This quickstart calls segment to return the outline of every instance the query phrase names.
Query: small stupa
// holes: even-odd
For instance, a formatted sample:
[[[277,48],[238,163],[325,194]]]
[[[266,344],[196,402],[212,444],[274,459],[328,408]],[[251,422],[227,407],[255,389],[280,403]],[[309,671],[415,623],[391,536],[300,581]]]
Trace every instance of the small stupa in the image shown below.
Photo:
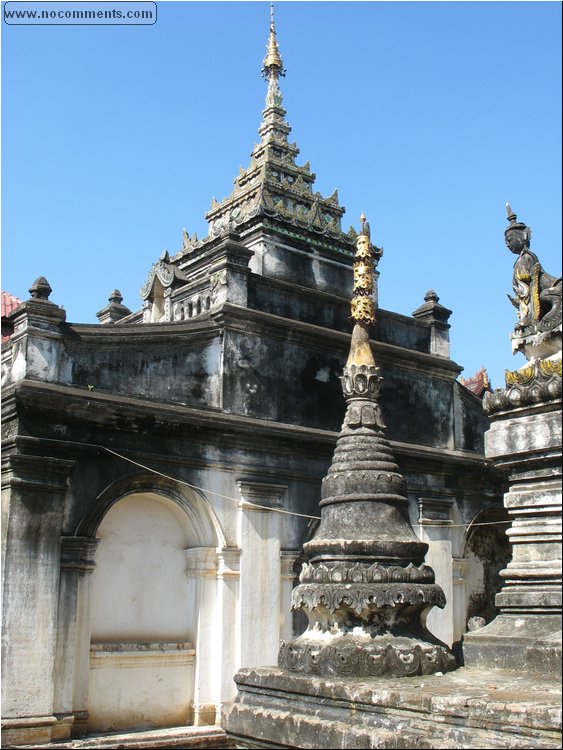
[[[447,646],[434,637],[425,627],[427,614],[433,606],[444,607],[446,601],[443,591],[435,582],[434,571],[423,561],[429,545],[417,539],[409,519],[406,484],[395,461],[378,401],[382,379],[370,346],[369,327],[375,322],[374,275],[377,250],[370,242],[369,226],[362,213],[362,231],[357,237],[354,265],[354,289],[350,315],[355,322],[349,355],[341,380],[347,408],[330,469],[322,484],[321,521],[315,535],[303,548],[308,560],[303,566],[299,584],[293,591],[292,608],[304,610],[309,620],[308,629],[295,640],[281,645],[278,662],[283,669],[314,675],[385,676],[407,676],[449,671],[456,667],[455,658]]]

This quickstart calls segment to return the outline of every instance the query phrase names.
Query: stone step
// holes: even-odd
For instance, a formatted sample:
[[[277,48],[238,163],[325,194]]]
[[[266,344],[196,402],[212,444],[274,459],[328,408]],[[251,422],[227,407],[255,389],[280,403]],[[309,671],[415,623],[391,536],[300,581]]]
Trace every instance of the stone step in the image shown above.
[[[70,740],[58,741],[42,745],[18,745],[18,750],[25,748],[33,748],[33,750],[92,750],[96,749],[105,750],[147,750],[151,749],[166,750],[170,748],[185,748],[191,750],[223,749],[227,750],[235,747],[232,740],[228,739],[224,730],[216,726],[184,726],[170,728],[114,733],[106,733]]]

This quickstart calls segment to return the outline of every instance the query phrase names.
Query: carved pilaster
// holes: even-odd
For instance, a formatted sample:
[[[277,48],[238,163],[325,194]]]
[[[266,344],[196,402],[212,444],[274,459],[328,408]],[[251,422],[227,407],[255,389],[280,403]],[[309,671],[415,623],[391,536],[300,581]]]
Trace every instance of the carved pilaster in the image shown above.
[[[88,680],[90,633],[90,602],[91,574],[95,567],[94,559],[99,540],[85,537],[73,537],[63,536],[61,540],[61,554],[57,633],[57,645],[54,680],[54,713],[57,718],[57,724],[53,729],[53,739],[65,739],[71,736],[80,736],[86,733],[88,714]]]
[[[296,576],[295,571],[295,564],[300,555],[300,551],[296,550],[282,550],[280,556],[280,577],[281,581],[280,592],[280,611],[281,615],[280,636],[282,640],[288,640],[293,637],[293,618],[291,612],[291,602],[292,592]]]
[[[221,578],[238,578],[240,575],[240,562],[241,550],[237,547],[223,547],[218,552],[218,576]]]
[[[219,642],[220,641],[221,613],[218,605],[218,586],[222,585],[218,580],[219,554],[215,546],[186,549],[186,574],[194,591],[195,607],[199,614],[196,627],[197,658],[195,664],[195,684],[193,702],[193,722],[195,726],[215,723],[216,695],[216,673],[221,670]]]
[[[195,578],[207,577],[216,578],[218,569],[218,555],[217,550],[213,547],[203,547],[199,548],[191,548],[186,551],[186,574],[188,577]]]
[[[2,651],[3,733],[5,743],[39,743],[55,725],[53,672],[55,668],[60,566],[60,540],[68,475],[74,466],[74,462],[50,457],[14,454],[9,456],[6,483],[10,497],[7,523],[3,609],[4,646]]]
[[[241,665],[260,664],[264,665],[274,663],[278,652],[280,619],[279,614],[281,585],[280,570],[280,555],[281,515],[275,511],[283,505],[287,486],[279,484],[245,479],[237,482],[241,496],[240,507],[240,545],[242,550],[240,588],[241,644]]]

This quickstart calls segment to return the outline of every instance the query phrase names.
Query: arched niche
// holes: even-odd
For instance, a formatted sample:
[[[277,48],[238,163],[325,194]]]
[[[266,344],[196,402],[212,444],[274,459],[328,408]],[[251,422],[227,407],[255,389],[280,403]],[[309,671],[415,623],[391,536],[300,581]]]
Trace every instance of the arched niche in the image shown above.
[[[466,608],[466,623],[473,618],[482,618],[487,625],[499,614],[495,604],[495,596],[501,589],[503,582],[500,573],[512,558],[512,548],[506,532],[510,525],[507,511],[501,507],[490,507],[482,510],[473,518],[466,531],[463,548],[462,558],[464,565]]]
[[[193,521],[184,510],[169,499],[153,492],[129,494],[112,505],[102,520],[96,535],[99,540],[92,586],[91,611],[91,636],[93,642],[113,641],[136,642],[193,642],[194,626],[194,610],[185,573],[187,549],[200,546]]]
[[[165,479],[140,476],[125,480],[107,489],[82,525],[83,530],[99,539],[90,595],[90,624],[88,702],[88,731],[110,731],[191,724],[193,720],[196,685],[196,654],[201,602],[198,580],[187,575],[188,558],[195,552],[213,551],[224,542],[212,509],[200,494],[181,488]],[[204,606],[214,607],[212,600]]]
[[[226,543],[222,527],[209,503],[202,492],[185,486],[165,477],[144,473],[127,476],[110,485],[100,493],[76,529],[75,535],[83,537],[96,537],[98,529],[104,517],[113,505],[122,499],[132,495],[153,495],[168,500],[183,512],[178,516],[186,532],[190,547],[223,547]]]

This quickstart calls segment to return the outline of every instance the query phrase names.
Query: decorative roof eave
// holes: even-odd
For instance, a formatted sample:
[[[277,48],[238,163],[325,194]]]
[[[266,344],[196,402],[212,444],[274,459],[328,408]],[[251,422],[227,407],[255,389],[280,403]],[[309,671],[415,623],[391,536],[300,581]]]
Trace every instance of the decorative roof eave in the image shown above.
[[[282,151],[286,152],[286,157],[281,157],[282,159],[287,158],[295,158],[300,153],[300,149],[295,144],[291,144],[284,142],[283,144],[273,139],[255,144],[251,153],[251,158],[258,160],[261,156],[262,152],[268,149],[278,148]],[[268,156],[268,162],[272,157]],[[289,163],[284,160],[284,164]],[[307,166],[310,162],[306,162]]]
[[[149,273],[147,280],[140,291],[141,298],[144,300],[148,299],[152,292],[156,278],[160,282],[165,289],[176,285],[179,283],[186,283],[188,279],[183,272],[178,269],[176,265],[170,263],[170,259],[168,251],[164,251],[158,261],[154,263]]]
[[[308,183],[299,181],[299,177],[292,183],[287,180],[279,181],[255,173],[256,182],[249,179],[244,185],[237,185],[231,196],[216,204],[205,216],[210,223],[250,202],[265,204],[267,209],[273,201],[274,206],[285,199],[295,202],[307,208],[307,213],[314,212],[307,220],[317,219],[318,225],[322,227],[329,222],[322,218],[320,214],[328,214],[339,222],[346,209],[338,204],[338,195],[336,190],[330,197],[324,197],[319,193],[313,194]],[[302,221],[304,213],[281,206],[278,210],[285,216],[295,215],[296,220]],[[259,191],[259,196],[257,200],[253,199]]]
[[[302,183],[309,191],[314,182],[316,177],[315,173],[311,173],[307,168],[286,162],[276,156],[267,158],[267,163],[270,168],[275,167],[295,178],[293,183],[286,180],[288,185],[294,188]],[[240,174],[234,179],[235,188],[245,186],[249,181],[260,176],[260,173],[264,166],[264,162],[252,164],[247,170],[242,170]]]

